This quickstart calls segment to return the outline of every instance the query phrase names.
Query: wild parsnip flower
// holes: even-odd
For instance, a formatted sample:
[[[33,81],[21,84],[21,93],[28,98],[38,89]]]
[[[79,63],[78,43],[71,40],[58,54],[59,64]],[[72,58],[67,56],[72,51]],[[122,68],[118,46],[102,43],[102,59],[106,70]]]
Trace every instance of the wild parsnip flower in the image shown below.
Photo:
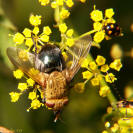
[[[74,30],[72,29],[68,29],[70,30],[67,30],[66,34],[68,37],[72,37],[72,36],[74,32]]]
[[[27,80],[28,86],[32,86],[36,83],[35,82],[33,79],[29,78]]]
[[[32,100],[30,109],[31,108],[36,109],[41,108],[39,107],[43,104],[37,99],[33,99],[35,100]]]
[[[41,24],[41,16],[39,15],[33,16],[35,15],[31,15],[29,19],[30,24],[34,26],[37,26]]]
[[[64,9],[62,9],[60,13],[60,15],[61,19],[65,19],[69,17],[70,13],[68,10]]]
[[[106,82],[112,83],[116,80],[118,79],[114,77],[116,76],[112,73],[108,73],[105,77]]]
[[[72,47],[74,44],[74,39],[68,38],[66,42],[66,45],[70,47]]]
[[[109,92],[110,94],[110,90],[108,86],[102,86],[101,88],[100,86],[99,94],[100,96],[105,97],[106,97]]]
[[[18,83],[18,89],[22,92],[27,89],[28,89],[28,87],[27,83]]]
[[[25,43],[25,44],[28,48],[28,52],[31,49],[34,44],[35,43],[36,43],[37,51],[39,51],[39,47],[40,48],[38,44],[38,43],[42,45],[45,45],[43,44],[49,42],[49,36],[52,32],[49,26],[44,26],[43,28],[43,32],[39,35],[38,36],[40,29],[39,31],[39,27],[38,27],[41,23],[41,16],[39,15],[31,15],[29,19],[30,24],[35,27],[32,29],[34,30],[28,29],[30,28],[25,28],[22,33],[24,34],[18,33],[16,33],[13,37],[13,39],[16,44],[20,44]]]
[[[16,79],[21,79],[24,75],[24,73],[19,69],[15,70],[17,71],[13,71],[13,74]]]
[[[30,92],[28,98],[28,99],[33,100],[37,98],[37,96],[36,92],[32,91],[34,92]]]
[[[121,67],[122,69],[122,64],[120,59],[116,59],[110,64],[110,68],[111,68],[115,70],[120,71]]]
[[[80,93],[83,93],[85,88],[85,83],[83,82],[81,82],[74,85],[75,92],[76,91]]]
[[[98,55],[96,59],[96,62],[98,66],[101,66],[105,64],[106,60],[103,56]]]
[[[11,96],[11,102],[17,102],[21,94],[22,93],[12,92],[8,94]]]
[[[101,79],[102,81],[102,77],[105,78],[105,81],[111,83],[112,83],[116,80],[115,75],[111,74],[113,73],[108,73],[109,69],[110,71],[110,66],[109,68],[108,64],[104,64],[106,63],[106,59],[103,56],[99,55],[98,55],[95,61],[90,61],[86,58],[81,65],[82,68],[86,68],[87,70],[83,72],[82,73],[83,79],[86,79],[87,81],[90,80],[92,85],[95,86],[101,85],[100,84]],[[104,87],[101,88],[99,92],[100,96],[101,96],[105,97],[109,91],[110,89],[109,88],[104,86]],[[115,65],[115,68],[111,68],[115,70],[116,70],[117,67]],[[120,61],[119,64],[121,64]]]
[[[105,124],[105,127],[108,128],[109,128],[111,124],[110,123],[108,120]]]
[[[65,33],[67,30],[67,25],[64,23],[59,25],[59,30],[61,33]]]

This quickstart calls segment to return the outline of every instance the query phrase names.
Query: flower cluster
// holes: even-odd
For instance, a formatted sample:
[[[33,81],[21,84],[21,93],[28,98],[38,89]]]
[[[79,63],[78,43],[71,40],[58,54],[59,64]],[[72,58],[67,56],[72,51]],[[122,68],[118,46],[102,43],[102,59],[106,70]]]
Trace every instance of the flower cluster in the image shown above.
[[[19,32],[14,35],[13,38],[13,39],[17,46],[18,45],[25,43],[25,44],[28,48],[28,51],[32,49],[31,48],[35,46],[35,44],[39,52],[40,46],[40,45],[44,45],[45,43],[49,42],[49,35],[52,33],[50,28],[49,26],[45,26],[43,27],[43,31],[39,36],[39,27],[38,27],[41,23],[41,16],[35,15],[37,16],[31,15],[29,19],[30,24],[35,27],[32,29],[34,30],[28,29],[30,28],[25,28],[22,33],[19,33]]]
[[[95,8],[95,7],[94,5],[94,9],[90,14],[91,19],[94,21],[93,25],[94,31],[93,29],[93,33],[95,32],[93,39],[96,43],[100,43],[106,36],[104,29],[104,26],[108,24],[109,23],[115,23],[115,22],[114,18],[113,20],[114,12],[112,8],[108,9],[105,10],[105,18],[104,16],[102,12],[102,11],[99,10]]]
[[[18,83],[18,87],[17,88],[19,92],[10,92],[9,94],[11,97],[11,102],[17,102],[20,97],[27,89],[31,90],[31,88],[34,88],[33,91],[29,92],[28,100],[29,98],[31,101],[31,105],[29,109],[27,109],[28,112],[30,108],[35,109],[37,109],[42,106],[44,105],[38,100],[39,95],[37,95],[37,91],[39,90],[41,94],[40,87],[39,85],[35,86],[35,81],[30,78],[25,77],[23,72],[19,69],[15,70],[17,71],[13,71],[13,74],[16,79],[26,78],[26,83]]]
[[[65,5],[70,8],[74,5],[74,4],[73,0],[51,0],[53,1],[47,0],[39,0],[39,2],[40,2],[42,6],[47,6],[45,5],[51,4],[52,9],[53,8],[58,8],[56,7],[61,6]],[[80,0],[80,2],[84,3],[87,1],[85,0]]]
[[[110,65],[106,64],[104,63],[106,63],[106,59],[102,56],[98,55],[95,61],[90,61],[86,58],[83,62],[81,66],[82,68],[86,68],[87,70],[83,72],[82,71],[83,79],[85,79],[85,82],[82,83],[82,82],[75,85],[75,87],[79,88],[80,85],[81,93],[83,89],[84,91],[84,87],[86,83],[86,82],[90,80],[92,85],[95,86],[101,85],[99,86],[101,87],[99,92],[100,96],[101,96],[105,97],[110,90],[108,86],[104,85],[103,87],[100,83],[103,77],[104,78],[106,82],[111,83],[113,83],[116,79],[115,75],[112,73],[108,73],[108,72],[110,68],[116,70],[116,71],[120,71],[120,70],[122,66],[120,59],[115,59]]]

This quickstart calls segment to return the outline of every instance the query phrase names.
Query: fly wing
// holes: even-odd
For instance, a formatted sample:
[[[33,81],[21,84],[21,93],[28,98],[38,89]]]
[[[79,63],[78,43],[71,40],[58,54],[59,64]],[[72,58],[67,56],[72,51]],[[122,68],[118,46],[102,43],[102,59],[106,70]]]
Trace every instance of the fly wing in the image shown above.
[[[70,77],[71,80],[78,71],[83,61],[88,54],[90,50],[91,46],[92,40],[90,35],[85,35],[83,36],[82,36],[79,38],[75,40],[74,45],[70,48],[65,49],[67,50],[67,52],[68,60],[66,61],[67,69],[69,73]]]
[[[45,86],[46,80],[48,76],[48,74],[43,73],[36,69],[35,68],[35,55],[31,53],[25,51],[25,50],[13,47],[9,47],[8,49],[7,47],[7,54],[10,60],[13,64],[24,72],[24,73],[30,77],[35,81],[42,86]]]

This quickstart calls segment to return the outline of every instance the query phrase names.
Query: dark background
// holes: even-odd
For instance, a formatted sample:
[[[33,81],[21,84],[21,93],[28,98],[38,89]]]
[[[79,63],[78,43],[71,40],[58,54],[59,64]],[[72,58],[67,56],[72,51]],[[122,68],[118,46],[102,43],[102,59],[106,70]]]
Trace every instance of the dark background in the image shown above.
[[[27,98],[27,94],[23,94],[17,103],[11,103],[10,101],[9,92],[16,91],[18,81],[13,78],[12,73],[13,68],[7,58],[6,52],[6,48],[13,45],[12,39],[8,37],[8,33],[13,33],[14,29],[20,32],[22,32],[25,27],[31,28],[28,21],[30,13],[38,14],[42,14],[42,26],[47,25],[51,26],[55,23],[53,17],[53,10],[49,7],[42,7],[38,2],[38,0],[0,0],[1,7],[0,12],[0,126],[4,126],[10,129],[12,129],[17,133],[21,132],[26,133],[90,133],[100,133],[104,128],[104,122],[102,118],[106,112],[107,108],[110,104],[107,99],[99,96],[98,92],[99,88],[90,86],[88,83],[84,92],[85,93],[80,94],[72,90],[69,97],[70,99],[68,106],[66,106],[61,116],[61,120],[56,123],[53,122],[54,117],[53,113],[45,108],[41,108],[37,110],[31,110],[30,112],[26,112],[26,110],[30,105],[30,104]],[[92,29],[92,25],[93,23],[90,19],[89,13],[93,10],[93,5],[96,4],[96,8],[103,11],[108,8],[114,8],[115,14],[115,18],[117,22],[122,28],[124,35],[123,37],[118,37],[108,41],[104,40],[101,44],[101,50],[94,48],[91,49],[91,52],[94,57],[94,59],[98,53],[106,57],[108,63],[111,62],[110,54],[110,49],[113,44],[116,43],[120,44],[124,54],[132,49],[133,41],[133,34],[131,31],[130,27],[133,22],[133,0],[87,0],[86,4],[82,4],[77,1],[75,5],[71,10],[71,15],[67,22],[76,30],[78,34],[84,33]],[[123,64],[123,68],[119,73],[115,73],[118,79],[115,84],[122,97],[124,96],[124,88],[129,84],[132,88],[133,74],[133,60],[131,57],[123,56],[122,60]],[[59,37],[56,30],[54,30],[52,40],[55,41],[59,41]],[[119,99],[118,95],[112,86],[113,93]],[[81,71],[80,70],[75,79],[79,79]]]

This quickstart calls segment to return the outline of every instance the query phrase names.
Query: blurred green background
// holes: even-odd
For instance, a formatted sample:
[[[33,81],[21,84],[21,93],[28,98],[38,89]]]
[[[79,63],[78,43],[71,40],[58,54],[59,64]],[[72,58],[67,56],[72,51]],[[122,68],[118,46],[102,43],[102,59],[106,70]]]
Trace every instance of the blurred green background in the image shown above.
[[[49,7],[41,7],[37,0],[0,0],[0,126],[3,126],[13,130],[17,133],[63,133],[101,133],[104,128],[104,121],[102,121],[102,118],[106,112],[107,107],[110,105],[107,99],[99,96],[98,91],[99,87],[93,87],[88,83],[84,93],[80,94],[72,90],[69,97],[70,99],[68,106],[66,106],[61,116],[61,120],[56,123],[53,122],[54,117],[53,112],[48,110],[45,108],[41,108],[37,110],[31,110],[30,112],[26,112],[26,110],[30,104],[27,99],[27,95],[24,94],[17,103],[11,103],[10,101],[9,92],[16,90],[18,81],[13,78],[12,73],[13,68],[10,63],[7,57],[6,52],[6,48],[13,45],[12,39],[8,37],[8,34],[17,31],[21,32],[26,27],[31,28],[28,21],[29,15],[32,13],[37,14],[41,14],[43,17],[42,21],[42,25],[51,25],[55,24],[53,17],[53,10]],[[71,15],[68,21],[69,24],[76,30],[78,34],[84,33],[92,29],[92,22],[89,17],[89,13],[93,10],[93,5],[96,4],[97,9],[103,10],[109,8],[114,8],[115,14],[115,18],[119,24],[122,28],[124,35],[123,37],[114,38],[108,41],[103,41],[101,45],[101,50],[94,48],[91,49],[91,52],[95,59],[97,54],[101,54],[107,58],[107,62],[111,62],[110,53],[110,49],[113,44],[116,43],[120,44],[124,52],[130,51],[133,45],[133,34],[131,31],[130,27],[133,22],[133,0],[121,1],[123,0],[87,0],[86,4],[82,4],[77,1],[75,5],[71,10]],[[115,83],[118,89],[122,96],[124,95],[124,88],[130,83],[132,86],[133,78],[133,58],[124,56],[122,61],[124,66],[120,72],[115,74],[119,80]],[[60,39],[58,35],[55,30],[53,34],[52,40],[56,41]],[[81,71],[75,76],[75,80],[79,79]],[[113,90],[115,96],[119,95]]]

